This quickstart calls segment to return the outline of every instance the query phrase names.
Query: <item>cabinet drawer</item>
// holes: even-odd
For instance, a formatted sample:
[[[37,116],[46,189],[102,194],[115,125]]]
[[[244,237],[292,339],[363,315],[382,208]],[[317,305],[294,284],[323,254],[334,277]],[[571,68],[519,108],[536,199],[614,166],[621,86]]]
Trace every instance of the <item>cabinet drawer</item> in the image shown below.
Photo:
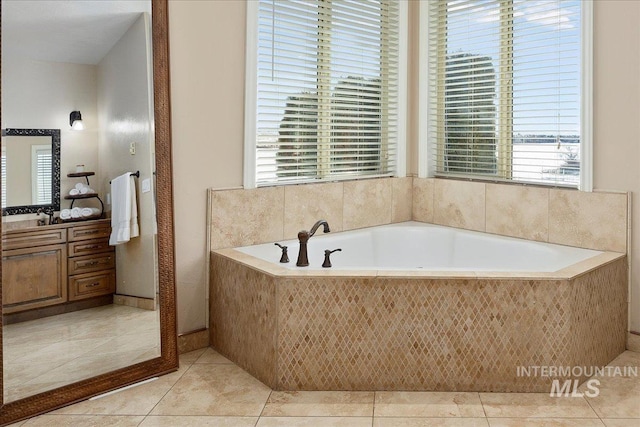
[[[107,252],[114,252],[114,247],[108,245],[108,238],[101,239],[89,240],[68,243],[70,257],[86,255]]]
[[[70,276],[69,281],[69,300],[71,301],[83,299],[101,295],[109,294],[115,292],[115,273],[112,269],[111,271],[84,274],[80,275]]]
[[[101,221],[90,225],[80,226],[75,226],[68,229],[68,241],[70,242],[109,237],[111,232],[111,227],[109,221]]]
[[[31,247],[36,247],[55,244],[65,243],[67,230],[63,228],[51,229],[43,227],[43,230],[35,230],[20,232],[13,232],[5,234],[2,238],[3,250],[17,249]]]
[[[71,275],[79,274],[115,268],[115,253],[105,253],[97,255],[90,255],[78,257],[73,257],[68,259],[68,274]]]

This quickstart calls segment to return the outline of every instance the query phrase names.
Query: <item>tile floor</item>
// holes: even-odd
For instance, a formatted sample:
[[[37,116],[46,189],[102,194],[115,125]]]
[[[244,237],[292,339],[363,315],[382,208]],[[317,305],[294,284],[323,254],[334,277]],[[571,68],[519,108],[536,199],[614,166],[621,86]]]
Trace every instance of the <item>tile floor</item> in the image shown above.
[[[107,305],[89,309],[3,326],[3,346],[4,400],[8,402],[61,386],[159,356],[160,352],[159,311],[151,311],[120,305]]]
[[[180,370],[149,383],[92,401],[86,401],[19,423],[14,426],[105,426],[178,427],[204,426],[237,427],[325,426],[364,427],[487,426],[495,427],[560,426],[591,427],[640,427],[640,377],[600,377],[600,395],[594,398],[578,397],[551,397],[546,393],[405,392],[274,392],[210,348],[180,355]],[[627,351],[610,364],[616,366],[640,366],[640,353]]]

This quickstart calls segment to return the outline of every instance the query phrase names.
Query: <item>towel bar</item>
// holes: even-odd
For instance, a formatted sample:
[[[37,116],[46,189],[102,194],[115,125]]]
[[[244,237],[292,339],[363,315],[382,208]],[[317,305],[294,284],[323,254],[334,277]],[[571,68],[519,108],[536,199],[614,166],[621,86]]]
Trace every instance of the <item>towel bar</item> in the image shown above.
[[[132,172],[131,171],[130,176],[136,176],[134,177],[139,178],[140,176],[140,172],[139,170],[134,173]],[[111,184],[111,181],[108,182]]]

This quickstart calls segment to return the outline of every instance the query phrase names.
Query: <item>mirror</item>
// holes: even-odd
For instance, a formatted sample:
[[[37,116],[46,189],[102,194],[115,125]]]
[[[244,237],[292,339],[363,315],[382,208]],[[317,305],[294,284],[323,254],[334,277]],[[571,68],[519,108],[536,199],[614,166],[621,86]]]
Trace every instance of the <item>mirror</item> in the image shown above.
[[[95,102],[76,105],[87,91],[73,95],[73,85],[63,82],[52,89],[61,91],[67,105],[45,114],[23,114],[19,108],[42,111],[51,106],[38,73],[43,69],[60,78],[70,73],[58,72],[52,64],[76,68],[70,58],[33,58],[29,67],[19,61],[11,43],[19,39],[18,47],[40,46],[37,41],[49,37],[59,46],[63,31],[76,31],[81,27],[93,27],[94,35],[107,33],[97,26],[103,22],[108,26],[124,28],[124,34],[138,19],[127,18],[127,8],[137,1],[55,2],[55,11],[45,23],[36,22],[36,9],[44,7],[42,1],[2,2],[2,127],[8,129],[60,129],[60,196],[51,195],[53,205],[60,200],[59,209],[68,209],[72,203],[91,202],[70,197],[75,184],[84,181],[103,199],[109,212],[110,181],[123,174],[139,170],[139,178],[129,177],[136,192],[140,235],[116,247],[100,244],[109,238],[110,222],[108,218],[40,226],[35,225],[36,216],[19,213],[2,217],[2,349],[4,398],[0,410],[0,424],[4,425],[155,376],[175,371],[178,367],[173,240],[173,218],[168,63],[167,0],[152,0],[150,17],[141,19],[152,31],[147,53],[133,56],[147,62],[144,72],[124,75],[129,90],[98,79],[98,72],[116,76],[122,65],[95,71],[96,91]],[[141,327],[132,335],[125,324],[110,314],[102,318],[95,315],[112,307],[128,310],[130,300],[116,305],[113,293],[94,296],[96,289],[108,290],[113,282],[116,298],[121,287],[138,283],[133,274],[139,265],[152,265],[139,280],[150,277],[153,296],[137,298],[153,301],[153,307],[146,311],[160,325],[155,331]],[[40,386],[9,398],[7,388],[20,382],[10,376],[21,373],[34,376],[35,366],[49,363],[50,371],[65,364],[60,358],[75,348],[92,357],[91,364],[69,364],[76,368],[60,375],[61,383],[50,376],[40,380]],[[16,75],[11,66],[22,72],[21,78],[33,87],[36,98],[11,95],[20,92],[10,79]],[[151,342],[148,351],[134,355],[128,349],[115,358],[113,349],[123,342],[134,344],[143,341]],[[23,290],[34,288],[12,286],[16,280],[51,279],[33,296]],[[84,132],[69,130],[69,112],[80,109],[86,125]],[[69,21],[78,11],[63,10],[63,6],[82,7],[83,2],[92,15],[83,23]],[[112,339],[107,343],[98,344],[87,328],[91,320]],[[67,338],[51,344],[43,356],[33,352],[32,348],[53,335]],[[63,324],[67,317],[86,313],[53,334],[38,329],[38,322],[46,322],[49,331]],[[111,21],[98,13],[114,4],[116,20]],[[80,78],[83,74],[71,73],[80,84],[92,80]],[[47,244],[34,244],[44,233],[49,240]],[[83,247],[93,250],[93,255],[75,253]],[[82,42],[70,45],[77,54],[82,50]],[[38,55],[52,54],[53,49],[40,48]],[[151,191],[141,191],[144,179],[150,185]],[[23,382],[37,385],[38,381],[31,376]],[[123,36],[122,31],[107,51],[112,49]],[[74,268],[90,268],[86,273],[73,272]],[[85,166],[80,176],[75,166],[81,163]],[[18,12],[18,19],[10,23],[12,12]],[[31,277],[24,279],[23,271],[32,271]],[[13,345],[27,344],[17,352]],[[147,94],[143,103],[138,102],[145,90]],[[100,140],[110,142],[108,146],[101,145]],[[3,146],[13,143],[5,138]],[[88,368],[102,365],[101,370]],[[5,185],[13,185],[8,177]]]
[[[33,213],[47,209],[60,210],[60,129],[2,129],[2,145],[0,170],[2,179],[2,186],[0,190],[3,215],[15,215]]]

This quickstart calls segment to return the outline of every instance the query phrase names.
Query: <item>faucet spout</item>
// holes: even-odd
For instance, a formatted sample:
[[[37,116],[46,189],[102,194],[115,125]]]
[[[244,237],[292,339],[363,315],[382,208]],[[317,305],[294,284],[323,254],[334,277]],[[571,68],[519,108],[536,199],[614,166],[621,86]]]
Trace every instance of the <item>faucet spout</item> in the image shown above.
[[[295,266],[309,266],[307,248],[307,243],[310,237],[312,237],[320,226],[323,225],[323,232],[326,233],[330,232],[329,226],[326,220],[318,220],[312,227],[310,231],[303,230],[298,233],[299,244],[299,252],[297,261]]]
[[[312,227],[309,232],[309,237],[312,237],[315,233],[321,224],[322,226],[323,224],[323,232],[326,233],[330,232],[330,229],[328,224],[326,220],[318,220]]]

